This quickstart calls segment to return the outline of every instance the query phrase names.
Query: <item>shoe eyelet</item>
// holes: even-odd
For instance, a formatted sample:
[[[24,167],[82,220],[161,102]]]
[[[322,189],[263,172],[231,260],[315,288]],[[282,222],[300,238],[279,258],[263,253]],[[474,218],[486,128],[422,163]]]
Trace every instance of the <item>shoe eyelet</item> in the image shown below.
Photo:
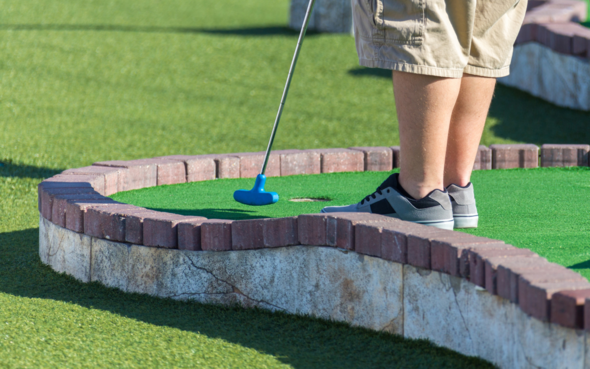
[[[390,193],[390,190],[389,189],[385,192]]]

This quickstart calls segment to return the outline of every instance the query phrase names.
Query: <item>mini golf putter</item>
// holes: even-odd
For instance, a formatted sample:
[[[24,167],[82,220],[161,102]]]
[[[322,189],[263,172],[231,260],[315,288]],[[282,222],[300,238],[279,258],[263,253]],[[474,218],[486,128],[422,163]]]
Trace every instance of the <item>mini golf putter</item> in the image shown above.
[[[255,184],[252,190],[238,190],[234,192],[234,199],[238,202],[248,205],[252,205],[257,206],[275,204],[279,199],[279,195],[274,192],[268,192],[263,189],[266,181],[266,176],[264,175],[275,136],[285,103],[288,92],[301,47],[315,2],[315,0],[310,0],[308,5],[295,51],[290,68],[279,107],[265,155],[261,171],[256,178]]]
[[[263,174],[258,174],[254,185],[253,189],[249,190],[238,190],[234,192],[234,199],[239,202],[244,204],[258,206],[263,205],[267,205],[276,203],[279,199],[279,195],[275,192],[268,192],[264,190],[264,186],[266,181],[266,176]]]

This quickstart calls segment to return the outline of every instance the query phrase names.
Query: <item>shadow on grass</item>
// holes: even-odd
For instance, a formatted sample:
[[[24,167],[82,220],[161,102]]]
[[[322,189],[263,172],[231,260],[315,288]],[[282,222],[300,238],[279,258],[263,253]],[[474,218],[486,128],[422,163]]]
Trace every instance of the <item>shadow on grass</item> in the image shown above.
[[[566,108],[559,107],[522,91],[498,84],[488,117],[496,118],[499,123],[491,128],[496,136],[520,142],[533,143],[540,145],[546,143],[570,143],[574,144],[581,143],[586,144],[590,143],[590,113]]]
[[[38,167],[30,165],[24,164],[18,164],[14,163],[9,159],[0,159],[0,177],[34,178],[43,179],[51,177],[63,171],[62,169],[54,169],[42,167]]]
[[[156,211],[172,213],[188,216],[200,216],[205,217],[209,219],[224,219],[235,220],[254,219],[269,218],[269,216],[259,215],[251,215],[252,211],[245,210],[239,209],[218,209],[208,208],[191,210],[183,209],[152,208],[147,208]]]
[[[0,24],[0,30],[23,31],[91,31],[126,32],[153,33],[179,33],[194,34],[203,33],[216,35],[237,36],[254,37],[277,36],[292,36],[297,37],[300,32],[284,26],[278,26],[250,27],[220,29],[212,28],[172,27],[148,26],[103,25],[73,24]],[[308,31],[306,35],[311,36],[319,34],[320,32]]]
[[[218,306],[156,298],[145,295],[127,294],[117,290],[107,288],[97,283],[83,284],[68,276],[56,273],[39,261],[38,252],[38,228],[0,234],[0,291],[17,296],[57,300],[79,305],[86,308],[98,309],[139,321],[159,326],[171,327],[221,339],[274,356],[282,362],[297,368],[340,368],[395,367],[396,363],[405,368],[476,368],[493,367],[488,363],[475,358],[468,358],[446,349],[436,347],[426,341],[404,339],[400,337],[322,320],[260,310]]]
[[[582,270],[586,269],[590,269],[590,260],[586,260],[588,261],[581,262],[570,266],[568,266],[568,268],[579,271]]]
[[[498,121],[491,129],[495,136],[519,142],[538,144],[553,143],[590,144],[590,112],[581,111],[560,107],[519,90],[498,84],[496,88],[488,116]],[[391,71],[377,68],[355,68],[348,71],[350,75],[357,77],[366,77],[391,78]]]

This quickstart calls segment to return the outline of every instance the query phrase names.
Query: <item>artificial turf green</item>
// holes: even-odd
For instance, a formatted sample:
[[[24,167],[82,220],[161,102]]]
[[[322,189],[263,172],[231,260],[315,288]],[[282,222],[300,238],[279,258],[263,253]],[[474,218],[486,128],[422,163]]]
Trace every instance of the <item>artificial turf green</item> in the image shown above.
[[[423,343],[341,327],[327,329],[325,323],[255,311],[233,310],[124,294],[93,284],[85,285],[53,272],[38,261],[38,235],[37,183],[65,169],[83,166],[102,160],[122,160],[168,155],[258,151],[265,148],[298,34],[286,29],[289,1],[237,0],[212,1],[198,0],[0,0],[0,257],[0,367],[112,367],[181,366],[222,367],[243,366],[348,367],[466,367],[470,362],[459,356]],[[389,72],[359,68],[352,38],[348,35],[311,34],[306,38],[275,144],[275,149],[398,145],[397,124]],[[520,91],[498,86],[481,143],[590,143],[590,113],[556,107]]]
[[[590,167],[572,168],[547,168],[477,171],[473,173],[472,181],[475,187],[480,218],[479,229],[463,231],[476,235],[502,240],[518,247],[528,248],[552,261],[577,270],[586,277],[590,278],[590,197]],[[258,207],[243,205],[233,200],[232,195],[237,188],[252,188],[253,179],[230,179],[153,187],[140,190],[117,193],[111,197],[119,201],[153,209],[187,215],[198,215],[210,218],[238,219],[293,216],[306,213],[317,213],[324,206],[356,203],[369,194],[386,178],[389,173],[377,172],[339,173],[269,178],[266,185],[268,191],[277,191],[282,198],[277,204]],[[328,202],[291,202],[292,198],[315,198],[332,199]]]

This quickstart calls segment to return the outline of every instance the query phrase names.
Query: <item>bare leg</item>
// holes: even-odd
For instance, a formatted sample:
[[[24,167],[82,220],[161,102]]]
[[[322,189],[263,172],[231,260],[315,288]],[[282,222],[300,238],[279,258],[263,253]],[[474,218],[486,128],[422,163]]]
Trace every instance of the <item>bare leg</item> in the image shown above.
[[[395,95],[395,100],[399,122],[401,159],[400,166],[400,184],[414,198],[421,199],[435,189],[444,190],[444,177],[445,159],[450,123],[453,112],[461,87],[461,79],[451,79],[399,72],[393,72],[393,83]]]
[[[465,186],[469,183],[473,166],[493,94],[496,80],[492,78],[486,78],[465,74],[461,80],[461,88],[452,115],[449,132],[444,171],[444,186],[455,184],[461,186]]]

